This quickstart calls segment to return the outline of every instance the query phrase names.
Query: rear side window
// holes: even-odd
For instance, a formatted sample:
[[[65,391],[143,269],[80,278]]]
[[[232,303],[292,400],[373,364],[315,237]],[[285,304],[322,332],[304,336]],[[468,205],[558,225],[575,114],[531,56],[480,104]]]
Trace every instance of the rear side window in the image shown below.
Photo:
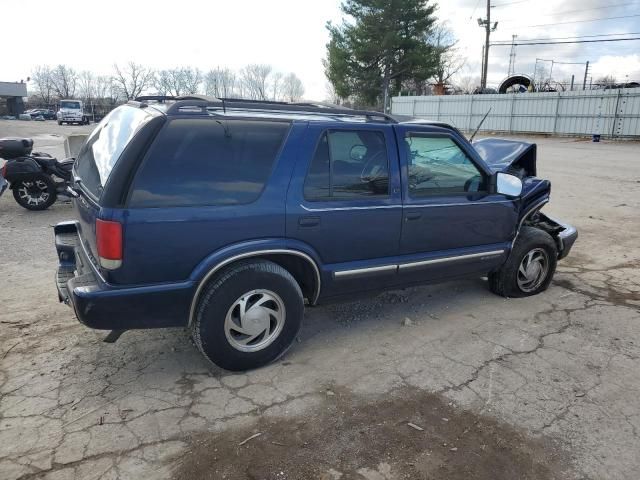
[[[196,119],[175,119],[165,127],[152,147],[135,178],[130,201],[130,207],[168,207],[206,205],[234,205],[251,203],[259,197],[269,177],[289,126],[287,122]]]
[[[84,188],[95,197],[99,198],[114,166],[127,145],[138,131],[154,117],[139,108],[128,106],[123,106],[113,110],[103,119],[89,136],[79,152],[75,167],[77,175],[80,179]]]
[[[325,132],[320,139],[306,177],[304,187],[304,195],[307,200],[313,201],[349,199],[376,196],[388,196],[389,182],[388,156],[384,136],[381,132],[368,130],[354,131],[339,130]]]

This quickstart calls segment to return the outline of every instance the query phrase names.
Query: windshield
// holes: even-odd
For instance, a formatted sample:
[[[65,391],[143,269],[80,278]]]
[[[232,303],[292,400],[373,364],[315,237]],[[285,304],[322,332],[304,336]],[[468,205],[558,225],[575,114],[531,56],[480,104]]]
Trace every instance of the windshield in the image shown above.
[[[99,124],[87,139],[79,152],[75,168],[83,186],[97,198],[99,198],[111,172],[121,154],[134,136],[152,117],[139,108],[127,106],[121,106],[109,113]]]
[[[61,102],[60,107],[62,109],[80,109],[80,102],[76,101],[65,101]]]

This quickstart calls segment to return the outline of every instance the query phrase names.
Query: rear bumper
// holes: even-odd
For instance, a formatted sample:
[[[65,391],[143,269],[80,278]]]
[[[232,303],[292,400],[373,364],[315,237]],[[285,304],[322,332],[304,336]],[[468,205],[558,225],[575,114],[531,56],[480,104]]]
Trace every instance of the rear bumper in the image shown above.
[[[59,263],[56,274],[56,284],[60,301],[72,306],[79,321],[90,328],[110,330],[123,330],[186,326],[188,322],[189,309],[194,290],[192,282],[130,287],[120,287],[107,283],[89,259],[82,245],[75,222],[64,222],[54,226],[55,242]]]

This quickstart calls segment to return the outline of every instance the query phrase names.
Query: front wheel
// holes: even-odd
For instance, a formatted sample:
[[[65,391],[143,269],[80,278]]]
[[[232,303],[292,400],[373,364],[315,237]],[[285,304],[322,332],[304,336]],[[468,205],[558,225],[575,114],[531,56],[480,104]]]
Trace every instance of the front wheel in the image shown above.
[[[12,184],[13,196],[17,203],[24,208],[33,211],[44,210],[51,206],[56,200],[57,195],[55,183],[51,177],[42,173],[37,173],[30,177],[18,181]]]
[[[552,237],[546,232],[534,227],[522,227],[507,261],[499,270],[489,275],[489,287],[496,294],[507,297],[523,297],[535,295],[547,289],[554,275],[557,263],[557,247]]]
[[[264,260],[252,260],[240,262],[226,269],[206,286],[200,298],[191,331],[195,343],[201,352],[213,363],[227,370],[236,371],[248,370],[268,364],[283,355],[293,343],[299,331],[304,311],[303,295],[297,282],[287,270],[272,262]]]

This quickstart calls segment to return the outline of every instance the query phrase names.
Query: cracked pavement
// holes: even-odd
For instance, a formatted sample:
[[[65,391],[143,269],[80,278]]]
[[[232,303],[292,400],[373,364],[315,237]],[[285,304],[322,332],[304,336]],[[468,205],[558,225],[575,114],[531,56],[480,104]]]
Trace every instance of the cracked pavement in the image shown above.
[[[551,289],[535,298],[504,299],[491,294],[482,278],[397,291],[347,303],[308,308],[299,341],[283,359],[268,367],[242,374],[231,374],[209,366],[181,329],[126,332],[115,345],[101,342],[106,332],[92,331],[79,324],[69,308],[58,303],[53,278],[56,261],[51,226],[71,216],[69,204],[59,203],[46,212],[27,212],[16,205],[9,193],[0,198],[1,293],[0,297],[0,479],[110,479],[173,478],[177,461],[190,452],[192,435],[230,435],[235,431],[254,428],[260,419],[303,419],[325,407],[328,391],[347,391],[363,404],[388,398],[410,388],[434,394],[462,411],[501,422],[531,438],[552,438],[568,452],[569,478],[635,479],[640,468],[640,267],[639,225],[640,185],[639,144],[634,142],[594,143],[564,138],[537,138],[540,175],[553,181],[552,202],[544,210],[577,226],[581,235],[569,258],[561,261]],[[44,133],[68,133],[72,128],[3,121],[0,127],[13,135],[34,135],[37,148],[60,155],[60,139]],[[384,467],[363,463],[346,478],[400,478],[392,461]],[[339,478],[340,472],[333,468],[318,474],[318,478]]]

